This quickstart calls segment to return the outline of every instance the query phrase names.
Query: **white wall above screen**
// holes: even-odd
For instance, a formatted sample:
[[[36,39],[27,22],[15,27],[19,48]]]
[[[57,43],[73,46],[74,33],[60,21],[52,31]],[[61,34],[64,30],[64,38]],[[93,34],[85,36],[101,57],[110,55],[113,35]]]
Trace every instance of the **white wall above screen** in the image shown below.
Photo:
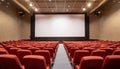
[[[35,17],[35,37],[85,37],[85,14],[47,14],[49,15],[45,14],[36,14]]]

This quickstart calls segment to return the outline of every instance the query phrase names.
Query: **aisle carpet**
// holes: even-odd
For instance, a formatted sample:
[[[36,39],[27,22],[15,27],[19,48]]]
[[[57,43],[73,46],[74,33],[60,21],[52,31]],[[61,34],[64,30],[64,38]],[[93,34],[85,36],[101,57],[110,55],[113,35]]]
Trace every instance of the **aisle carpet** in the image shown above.
[[[66,52],[64,47],[63,44],[59,44],[58,50],[55,58],[53,67],[50,69],[73,69],[72,65],[71,65]]]

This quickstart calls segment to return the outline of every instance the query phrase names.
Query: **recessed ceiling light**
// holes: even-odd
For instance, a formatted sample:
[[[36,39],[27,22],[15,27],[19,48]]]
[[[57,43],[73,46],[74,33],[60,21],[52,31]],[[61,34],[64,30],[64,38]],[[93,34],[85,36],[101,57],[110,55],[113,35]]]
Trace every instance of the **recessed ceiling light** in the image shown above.
[[[83,11],[86,11],[86,8],[82,8]]]
[[[118,2],[119,4],[120,2],[120,1]]]
[[[27,0],[26,0],[24,1],[29,1]]]
[[[50,10],[53,12],[54,12],[54,10]]]
[[[6,6],[7,8],[9,7],[7,6]]]
[[[31,7],[34,5],[31,3],[28,5]]]
[[[94,0],[92,1],[97,1],[95,0]]]
[[[113,0],[114,3],[117,1]]]
[[[38,10],[39,9],[35,8],[35,11],[38,12]]]
[[[49,0],[50,3],[52,0]]]
[[[0,1],[5,1],[3,0],[2,0]]]
[[[8,5],[11,3],[7,2]]]
[[[66,9],[67,13],[69,10],[70,9]]]
[[[68,9],[70,6],[71,5],[68,5]]]
[[[91,3],[87,3],[87,6],[90,7],[91,7],[92,4]]]

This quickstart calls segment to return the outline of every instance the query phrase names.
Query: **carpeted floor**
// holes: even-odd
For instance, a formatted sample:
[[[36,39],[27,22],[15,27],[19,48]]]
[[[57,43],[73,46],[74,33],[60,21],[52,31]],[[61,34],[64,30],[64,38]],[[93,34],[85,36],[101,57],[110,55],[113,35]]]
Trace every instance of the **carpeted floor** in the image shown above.
[[[56,58],[55,58],[53,67],[50,69],[73,69],[72,65],[71,65],[66,52],[64,47],[63,44],[59,44],[58,50],[56,56]]]

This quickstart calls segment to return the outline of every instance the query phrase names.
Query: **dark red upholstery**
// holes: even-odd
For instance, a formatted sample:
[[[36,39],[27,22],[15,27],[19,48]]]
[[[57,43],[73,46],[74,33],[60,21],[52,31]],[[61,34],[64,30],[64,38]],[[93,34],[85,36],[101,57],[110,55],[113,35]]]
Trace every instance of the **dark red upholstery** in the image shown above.
[[[42,50],[48,50],[50,52],[50,56],[53,57],[54,57],[54,53],[53,48],[45,48]]]
[[[112,54],[115,55],[120,55],[120,49],[116,50],[114,50]]]
[[[47,64],[51,64],[52,62],[50,58],[50,54],[48,50],[36,50],[35,53],[35,55],[40,55],[45,57],[46,61]]]
[[[90,53],[95,49],[90,47],[87,47],[83,48],[83,50],[88,50]]]
[[[12,55],[8,55],[4,54],[6,55],[0,55],[0,69],[24,69],[24,68],[21,64],[18,58],[16,57],[18,56]]]
[[[16,55],[17,50],[21,49],[19,48],[13,47],[15,48],[10,48],[9,53],[12,54]]]
[[[26,55],[28,56],[24,56],[24,59],[23,57],[25,69],[48,69],[50,68],[46,66],[45,58],[43,56],[35,55]]]
[[[73,64],[77,64],[78,65],[79,64],[82,57],[85,56],[89,56],[90,55],[89,51],[85,50],[76,50],[73,58],[72,61]]]
[[[111,48],[101,48],[101,50],[106,50],[106,54],[108,55],[112,55],[113,49]]]
[[[4,49],[1,49],[0,47],[0,54],[8,54],[8,51]]]
[[[102,69],[120,69],[120,55],[109,55],[105,57],[102,67]]]
[[[32,47],[28,48],[29,51],[30,49],[33,55],[37,49],[38,50],[40,49],[35,47]]]
[[[75,69],[101,69],[101,67],[103,62],[103,58],[99,56],[85,56],[84,58],[83,56],[80,62],[80,65],[75,67],[77,68]]]
[[[26,55],[32,55],[32,52],[29,50],[24,50],[20,49],[22,50],[18,50],[16,56],[17,54],[17,56],[19,59],[21,63],[22,65],[23,63],[23,57]]]
[[[92,56],[100,56],[104,58],[105,58],[106,54],[106,51],[104,50],[93,50],[91,53]]]
[[[70,56],[73,57],[76,50],[79,50],[79,48],[70,48]]]

